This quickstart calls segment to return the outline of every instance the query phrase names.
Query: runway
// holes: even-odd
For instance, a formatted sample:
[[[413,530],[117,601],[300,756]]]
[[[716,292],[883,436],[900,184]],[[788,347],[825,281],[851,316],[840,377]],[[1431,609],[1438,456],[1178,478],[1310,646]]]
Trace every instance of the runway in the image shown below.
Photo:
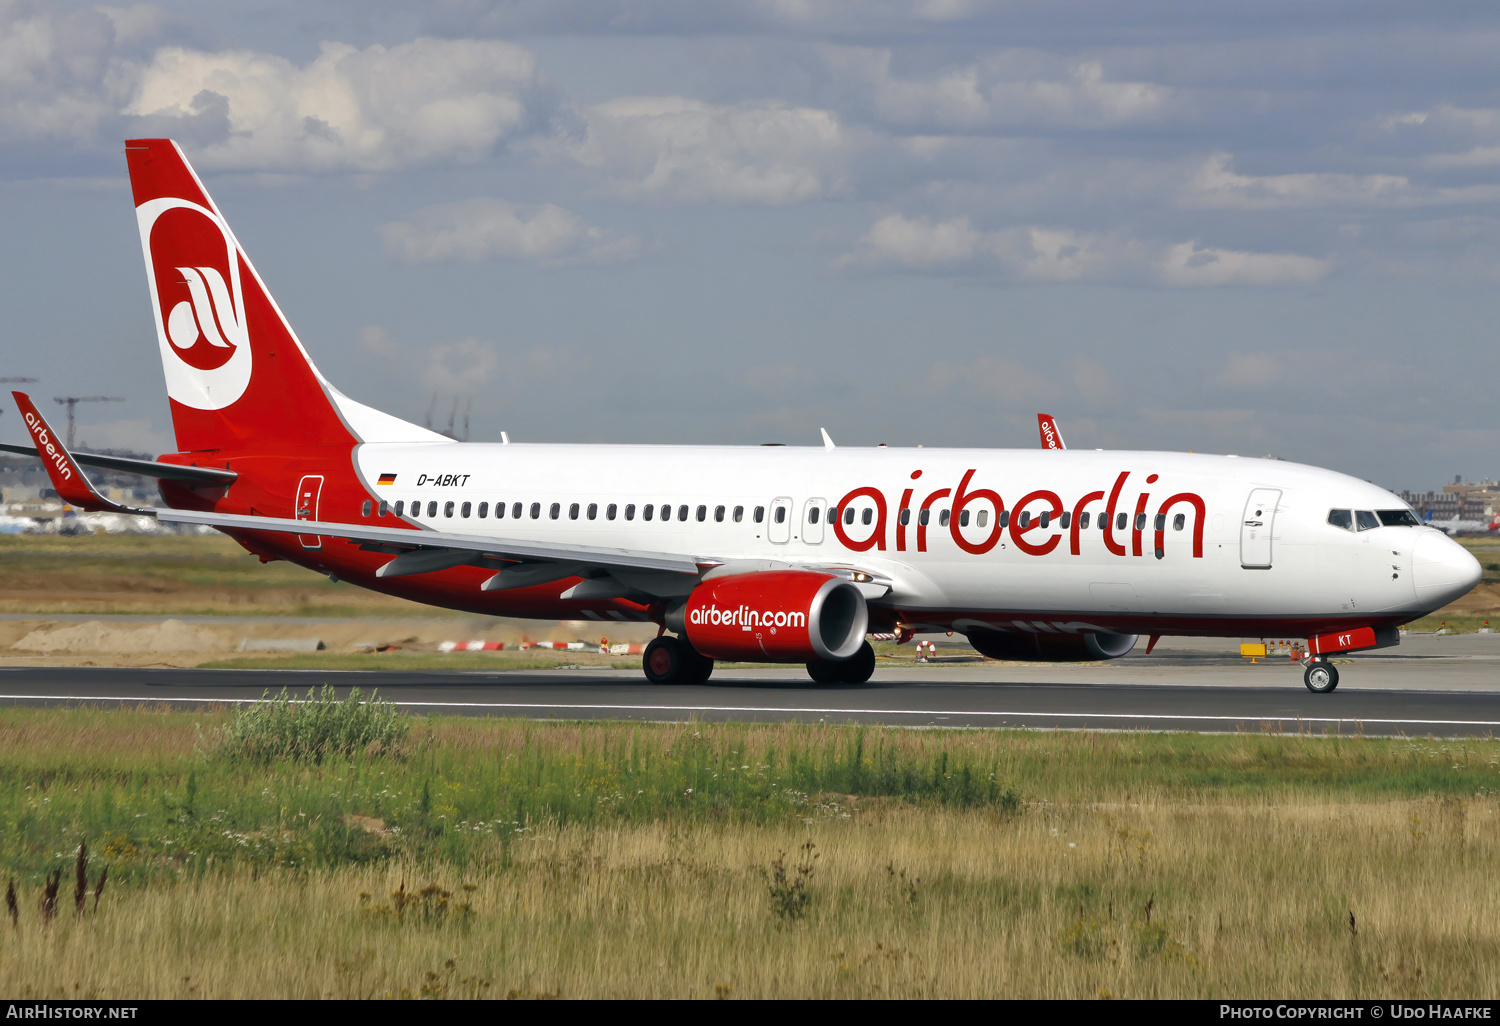
[[[297,693],[328,682],[342,694],[350,687],[372,690],[414,712],[563,719],[802,721],[933,727],[1144,730],[1434,736],[1490,736],[1500,731],[1500,691],[1341,687],[1332,695],[1312,695],[1285,667],[1252,683],[1149,683],[1150,676],[1171,677],[1169,666],[1141,679],[1113,681],[1056,680],[1051,668],[1026,667],[1019,679],[1000,680],[970,667],[881,670],[867,685],[814,686],[799,672],[778,669],[723,671],[702,687],[652,686],[637,673],[604,669],[517,672],[459,671],[327,671],[0,667],[0,704],[37,706],[163,703],[190,709],[248,702],[285,687]]]

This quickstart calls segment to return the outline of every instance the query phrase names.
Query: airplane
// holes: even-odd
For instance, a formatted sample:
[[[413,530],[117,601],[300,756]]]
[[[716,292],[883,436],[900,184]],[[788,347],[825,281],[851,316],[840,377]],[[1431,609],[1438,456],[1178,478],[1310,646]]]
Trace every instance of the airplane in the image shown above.
[[[876,665],[868,634],[959,631],[986,657],[1043,661],[1118,659],[1148,635],[1147,653],[1162,635],[1308,638],[1304,685],[1321,694],[1338,687],[1332,654],[1398,644],[1398,627],[1467,593],[1482,576],[1478,561],[1392,493],[1347,475],[1289,462],[1197,453],[1069,450],[1037,450],[838,447],[824,430],[821,447],[461,443],[362,404],[340,393],[317,369],[180,148],[168,138],[127,141],[127,161],[178,451],[144,462],[70,452],[25,393],[14,393],[33,443],[62,499],[88,511],[104,509],[217,528],[264,561],[286,560],[362,587],[444,607],[498,616],[654,623],[658,634],[643,653],[643,673],[656,684],[705,682],[717,660],[803,663],[815,683],[863,683]],[[101,496],[83,467],[108,466],[156,477],[163,506],[125,507]]]
[[[1457,515],[1447,520],[1436,520],[1429,511],[1423,521],[1427,525],[1442,531],[1449,536],[1464,534],[1480,534],[1500,530],[1500,516],[1496,516],[1489,521],[1467,519],[1460,519]]]

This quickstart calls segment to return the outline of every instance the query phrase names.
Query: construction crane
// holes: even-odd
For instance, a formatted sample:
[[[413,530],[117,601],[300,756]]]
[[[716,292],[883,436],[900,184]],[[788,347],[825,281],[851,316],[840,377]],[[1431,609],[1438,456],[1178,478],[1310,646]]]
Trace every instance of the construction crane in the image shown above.
[[[75,406],[81,402],[124,402],[123,397],[90,396],[86,397],[54,397],[54,402],[67,407],[67,445],[70,450],[74,448],[75,442]]]

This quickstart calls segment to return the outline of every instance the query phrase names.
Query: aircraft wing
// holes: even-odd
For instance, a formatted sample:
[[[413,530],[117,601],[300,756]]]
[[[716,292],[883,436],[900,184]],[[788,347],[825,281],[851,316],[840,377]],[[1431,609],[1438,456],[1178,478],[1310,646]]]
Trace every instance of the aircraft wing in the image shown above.
[[[80,465],[162,479],[185,481],[200,485],[207,484],[229,485],[239,477],[235,472],[216,468],[174,465],[155,461],[80,452],[70,452],[71,457]],[[33,447],[0,443],[0,451],[40,458],[45,455]]]

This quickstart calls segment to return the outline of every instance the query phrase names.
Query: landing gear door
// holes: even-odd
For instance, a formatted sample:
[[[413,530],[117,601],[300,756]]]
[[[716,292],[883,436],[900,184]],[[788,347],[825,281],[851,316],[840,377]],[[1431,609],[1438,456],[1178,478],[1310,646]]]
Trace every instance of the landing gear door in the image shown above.
[[[793,503],[789,497],[778,497],[772,501],[769,513],[768,538],[771,542],[781,544],[787,543],[790,537]]]
[[[1281,490],[1260,488],[1251,492],[1243,513],[1241,531],[1241,566],[1248,569],[1269,569],[1272,564],[1272,542],[1275,513]]]
[[[294,518],[298,520],[317,520],[320,495],[324,480],[323,475],[309,475],[301,478],[298,484],[294,501]],[[321,549],[321,538],[317,536],[299,535],[299,539],[304,549]]]

